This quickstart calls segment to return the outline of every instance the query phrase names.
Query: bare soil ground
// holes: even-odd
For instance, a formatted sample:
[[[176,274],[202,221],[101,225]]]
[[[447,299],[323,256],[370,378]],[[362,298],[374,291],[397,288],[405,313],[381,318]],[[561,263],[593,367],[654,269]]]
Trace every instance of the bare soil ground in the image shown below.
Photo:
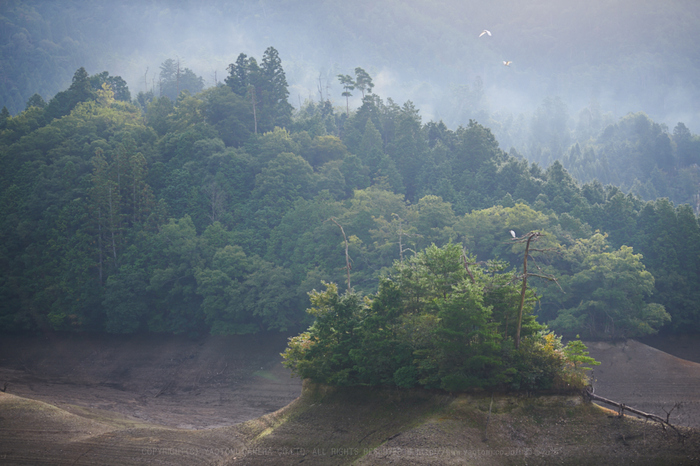
[[[591,375],[596,394],[652,414],[658,415],[665,419],[670,411],[670,423],[700,428],[700,364],[680,358],[634,340],[619,343],[587,342],[590,355],[602,364],[594,368]],[[682,344],[673,346],[673,341],[663,341],[666,348],[680,354],[692,355],[694,349],[699,347],[695,340],[681,339]],[[677,403],[681,404],[674,408]]]
[[[616,413],[587,402],[578,394],[558,395],[461,394],[457,395],[406,390],[334,389],[306,384],[303,396],[282,410],[244,424],[238,432],[248,434],[246,456],[238,459],[241,464],[260,465],[272,464],[287,465],[303,463],[307,465],[345,464],[362,465],[406,464],[415,465],[551,465],[556,464],[579,465],[628,464],[659,465],[696,465],[700,463],[700,431],[679,427],[680,436],[670,429],[664,430],[655,423],[647,423],[628,416],[618,417]]]
[[[0,340],[0,388],[7,382],[7,393],[47,402],[69,411],[74,410],[73,406],[116,412],[132,420],[179,428],[199,429],[233,425],[274,411],[294,400],[301,393],[301,380],[290,377],[290,372],[281,365],[281,353],[286,347],[287,337],[278,333],[229,337],[211,336],[195,340],[170,336],[56,335],[49,337],[21,337],[3,336]]]
[[[50,337],[0,337],[0,389],[7,382],[7,393],[0,393],[0,464],[297,464],[491,464],[600,464],[613,462],[653,464],[700,464],[700,438],[697,430],[686,430],[684,441],[655,424],[617,416],[591,404],[582,403],[581,397],[529,397],[497,396],[491,406],[489,394],[456,396],[423,392],[355,390],[336,391],[310,386],[300,398],[301,384],[281,364],[280,354],[287,344],[285,335],[266,335],[189,339],[184,337],[55,335]],[[700,398],[700,364],[682,360],[636,341],[615,344],[589,343],[590,354],[603,363],[592,373],[597,394],[663,417],[679,400],[683,405],[671,413],[671,423],[698,426]],[[680,349],[690,355],[699,345],[693,340],[683,341]]]
[[[639,339],[639,342],[667,353],[673,356],[693,362],[700,363],[700,334],[670,335],[659,334]]]

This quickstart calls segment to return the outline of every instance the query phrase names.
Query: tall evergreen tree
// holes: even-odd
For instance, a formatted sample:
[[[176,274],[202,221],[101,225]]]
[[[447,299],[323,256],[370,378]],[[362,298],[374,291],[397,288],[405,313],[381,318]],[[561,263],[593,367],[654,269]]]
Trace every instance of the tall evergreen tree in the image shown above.
[[[228,65],[227,69],[229,72],[229,76],[225,80],[226,85],[230,87],[234,92],[240,96],[245,96],[248,91],[249,79],[249,69],[250,63],[246,54],[242,53],[237,58],[236,62]]]
[[[268,47],[263,54],[261,69],[264,82],[265,92],[263,95],[263,104],[270,115],[265,115],[270,120],[267,124],[268,130],[274,129],[274,126],[287,127],[291,124],[292,107],[287,100],[289,94],[286,77],[278,51],[273,47]],[[265,127],[265,121],[263,118],[263,127]]]
[[[286,78],[279,55],[276,49],[272,47],[268,47],[263,56],[261,65],[253,58],[241,53],[235,63],[228,65],[229,76],[224,80],[234,93],[245,98],[251,105],[252,114],[250,118],[254,123],[254,132],[259,133],[271,131],[276,127],[285,128],[291,126],[292,107],[287,100],[289,93]]]
[[[346,75],[338,74],[338,78],[340,82],[343,87],[344,91],[342,94],[343,97],[346,97],[346,112],[349,116],[349,99],[352,95],[351,91],[355,88],[355,83],[350,75]]]
[[[0,112],[0,130],[5,128],[8,119],[11,118],[9,111],[6,106],[3,106],[2,110]]]
[[[204,86],[203,79],[188,68],[181,69],[180,60],[168,59],[160,65],[160,95],[169,97],[173,101],[177,101],[181,92],[187,91],[191,94],[195,94],[201,92]]]
[[[53,119],[68,115],[79,103],[96,99],[96,94],[91,85],[88,74],[82,66],[75,73],[73,77],[71,86],[65,91],[60,92],[50,100],[46,108],[45,115],[48,123]]]
[[[26,108],[27,110],[31,107],[45,108],[47,104],[46,103],[44,99],[37,93],[36,93],[27,101]]]
[[[374,125],[371,119],[367,119],[366,123],[360,144],[359,150],[357,154],[365,165],[370,168],[370,172],[373,176],[378,169],[383,156],[384,156],[382,140],[381,135]]]
[[[90,81],[92,88],[96,91],[101,90],[103,84],[108,84],[114,94],[114,99],[125,102],[131,102],[131,95],[127,83],[119,76],[110,76],[108,71],[104,71],[104,72],[91,76]]]
[[[370,94],[374,85],[370,76],[365,70],[360,67],[355,67],[355,87],[361,91],[364,100],[365,93]]]

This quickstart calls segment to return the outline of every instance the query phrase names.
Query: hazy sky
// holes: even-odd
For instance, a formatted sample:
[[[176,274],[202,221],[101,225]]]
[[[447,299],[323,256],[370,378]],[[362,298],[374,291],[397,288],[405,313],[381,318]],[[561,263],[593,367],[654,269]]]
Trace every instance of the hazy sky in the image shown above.
[[[452,128],[489,115],[532,115],[545,98],[559,97],[565,104],[574,127],[580,110],[594,101],[615,117],[642,110],[671,129],[681,120],[694,132],[700,132],[700,2],[693,0],[590,0],[582,3],[565,0],[496,0],[488,2],[467,0],[358,0],[347,2],[339,0],[137,1],[108,2],[95,0],[78,4],[76,24],[93,24],[80,30],[84,40],[102,48],[100,59],[87,68],[90,75],[106,70],[127,80],[133,96],[157,83],[158,66],[166,59],[174,58],[203,77],[208,86],[225,79],[227,66],[242,52],[259,59],[269,45],[279,50],[290,88],[290,103],[297,106],[307,98],[320,99],[319,89],[337,105],[344,105],[336,74],[352,74],[355,67],[363,67],[374,78],[376,94],[401,104],[410,99],[420,108],[424,121],[442,119]],[[493,34],[478,37],[485,28]],[[350,103],[358,106],[357,96]]]

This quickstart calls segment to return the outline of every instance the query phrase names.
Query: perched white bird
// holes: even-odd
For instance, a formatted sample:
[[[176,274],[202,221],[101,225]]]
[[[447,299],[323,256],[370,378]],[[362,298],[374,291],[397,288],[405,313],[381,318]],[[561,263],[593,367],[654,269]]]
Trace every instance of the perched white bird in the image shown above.
[[[503,64],[506,66],[510,66],[512,62],[513,61],[503,61]]]
[[[480,33],[479,37],[481,37],[485,35],[491,36],[492,35],[491,32],[485,29]]]
[[[510,230],[510,233],[513,238],[516,238],[516,233],[512,230]]]

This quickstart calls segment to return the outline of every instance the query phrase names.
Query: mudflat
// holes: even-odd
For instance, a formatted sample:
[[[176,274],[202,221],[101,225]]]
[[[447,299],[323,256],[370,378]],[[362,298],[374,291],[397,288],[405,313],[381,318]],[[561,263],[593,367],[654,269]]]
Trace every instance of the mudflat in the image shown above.
[[[0,393],[0,464],[298,464],[384,464],[388,461],[405,464],[570,464],[591,464],[604,462],[654,464],[697,464],[700,459],[700,431],[683,426],[698,426],[700,365],[636,341],[613,343],[587,342],[591,355],[603,363],[591,373],[597,394],[665,418],[666,414],[683,435],[652,422],[648,423],[585,403],[580,395],[536,396],[529,394],[486,394],[459,395],[415,390],[334,389],[310,386],[302,392],[302,383],[280,364],[288,336],[276,334],[197,338],[153,336],[60,335],[0,338],[0,389],[7,383],[6,393]],[[693,340],[684,342],[687,351]]]
[[[591,371],[591,377],[596,394],[652,414],[665,418],[670,411],[669,420],[675,424],[700,428],[700,364],[673,355],[632,339],[622,342],[613,343],[601,342],[586,342],[590,355],[602,363]],[[666,341],[655,340],[663,344],[666,349],[681,354],[692,355],[698,344],[688,338]]]
[[[6,393],[46,402],[71,412],[76,407],[111,411],[132,420],[176,428],[199,429],[234,425],[274,411],[289,403],[301,394],[301,380],[290,377],[290,371],[282,366],[280,353],[286,348],[287,336],[275,333],[257,335],[211,336],[195,339],[185,337],[144,335],[128,336],[102,335],[59,335],[24,337],[5,336],[0,339],[0,389],[7,382]]]

